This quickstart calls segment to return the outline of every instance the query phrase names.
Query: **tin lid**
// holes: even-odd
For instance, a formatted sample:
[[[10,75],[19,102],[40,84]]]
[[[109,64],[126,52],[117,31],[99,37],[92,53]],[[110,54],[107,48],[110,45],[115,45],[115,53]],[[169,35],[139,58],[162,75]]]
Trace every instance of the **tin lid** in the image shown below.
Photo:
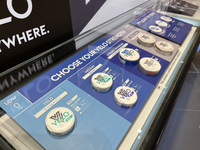
[[[117,88],[116,87],[114,94],[114,100],[118,106],[119,105],[121,107],[133,107],[137,101],[137,93],[134,88],[132,88],[125,86],[121,86]]]
[[[93,88],[95,90],[99,92],[106,92],[110,90],[112,86],[113,82],[112,78],[107,74],[105,73],[97,73],[93,75],[91,79],[91,85]]]
[[[156,20],[155,22],[158,26],[167,27],[169,25],[165,22],[160,20]]]
[[[120,57],[118,57],[121,62],[125,64],[129,64],[134,63],[138,61],[140,57],[140,55],[136,50],[129,48],[125,48],[121,50],[120,49],[119,56]]]
[[[167,22],[171,22],[172,20],[170,17],[166,16],[161,16],[161,19]]]
[[[155,47],[157,51],[157,52],[162,54],[169,55],[173,52],[174,48],[173,45],[167,42],[162,41],[158,41],[157,43],[156,41]]]
[[[71,132],[74,127],[75,123],[75,116],[73,112],[69,109],[65,107],[59,107],[50,111],[47,115],[45,120],[46,128],[49,133],[54,136],[63,136]]]
[[[155,41],[155,38],[152,36],[148,34],[141,34],[138,36],[138,40],[137,40],[139,44],[143,45],[144,46],[150,47],[154,45]]]
[[[141,72],[147,75],[154,75],[158,74],[161,69],[161,67],[160,63],[156,60],[152,58],[148,57],[145,57],[141,59],[140,60],[138,64],[140,66],[138,67]]]
[[[149,26],[149,29],[153,31],[158,33],[163,31],[162,30],[159,26],[150,25],[152,26]]]

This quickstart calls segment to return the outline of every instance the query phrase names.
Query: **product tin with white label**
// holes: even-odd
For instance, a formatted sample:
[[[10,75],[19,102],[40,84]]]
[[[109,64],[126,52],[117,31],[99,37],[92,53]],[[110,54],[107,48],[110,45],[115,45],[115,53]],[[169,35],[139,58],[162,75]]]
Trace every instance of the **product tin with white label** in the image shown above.
[[[139,34],[138,38],[137,42],[138,40],[138,43],[144,46],[148,47],[152,47],[153,46],[155,42],[155,38],[152,36],[148,34]]]
[[[137,63],[140,57],[140,55],[137,50],[136,48],[136,50],[129,48],[125,48],[121,50],[120,51],[118,57],[119,60],[124,64],[133,64]]]
[[[165,22],[160,20],[156,20],[155,23],[159,26],[163,27],[167,27],[169,25]]]
[[[109,91],[112,87],[113,81],[112,79],[108,74],[104,73],[97,73],[93,75],[91,79],[91,85],[93,89],[99,92],[105,92]]]
[[[156,75],[160,72],[161,68],[161,67],[160,63],[156,60],[152,58],[148,57],[145,57],[141,59],[140,60],[138,64],[138,68],[143,74],[148,75]]]
[[[50,111],[47,115],[45,120],[46,128],[49,133],[54,136],[63,136],[71,132],[74,127],[75,123],[75,116],[73,112],[69,109],[65,107],[59,107]]]
[[[149,29],[154,32],[159,33],[163,31],[159,26],[151,25],[150,27],[149,25]]]
[[[132,107],[136,104],[137,100],[137,93],[134,88],[133,88],[126,86],[121,86],[117,88],[116,87],[114,94],[114,100],[118,106],[119,105],[121,107]]]
[[[171,55],[174,49],[173,45],[167,42],[163,41],[159,41],[157,42],[156,42],[155,46],[155,50],[159,53],[165,55]]]
[[[161,19],[167,22],[172,22],[172,18],[171,18],[167,16],[161,16]]]

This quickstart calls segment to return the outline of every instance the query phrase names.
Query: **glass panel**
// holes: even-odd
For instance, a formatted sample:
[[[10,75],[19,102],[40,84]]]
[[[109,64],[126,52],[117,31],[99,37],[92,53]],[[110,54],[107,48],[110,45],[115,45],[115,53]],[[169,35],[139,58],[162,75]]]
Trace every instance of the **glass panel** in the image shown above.
[[[166,25],[170,28],[168,21],[171,17],[180,18],[175,14],[162,9],[165,2],[161,1],[148,1],[136,7],[128,7],[111,18],[107,18],[97,25],[81,30],[72,38],[36,56],[1,73],[0,76],[4,82],[6,77],[10,77],[12,81],[12,85],[8,81],[1,85],[1,89],[5,90],[26,78],[30,77],[28,82],[34,80],[28,84],[25,82],[15,88],[19,91],[9,95],[9,99],[4,99],[4,108],[11,117],[7,116],[6,123],[13,124],[13,119],[27,130],[25,131],[15,123],[14,127],[9,126],[9,130],[24,132],[33,140],[32,136],[46,146],[46,138],[51,139],[46,133],[46,129],[39,133],[34,127],[30,129],[24,122],[23,115],[27,115],[32,119],[37,121],[36,126],[43,126],[41,120],[44,119],[44,114],[57,104],[64,106],[66,105],[72,109],[76,115],[78,122],[84,126],[84,130],[80,130],[80,124],[75,124],[76,130],[71,135],[72,139],[76,139],[82,147],[102,148],[137,149],[145,149],[152,140],[154,140],[155,129],[159,124],[159,120],[165,112],[165,106],[169,99],[174,89],[174,84],[182,75],[182,70],[193,51],[194,46],[199,38],[199,31],[197,27],[192,27],[190,32],[186,30],[188,36],[184,35],[186,39],[173,43],[171,39],[165,39],[157,34],[152,34],[153,27],[151,33],[144,30],[148,24],[141,25],[145,18],[150,18],[152,14],[163,13],[159,18],[163,19],[156,22],[158,26]],[[92,89],[99,90],[92,87],[89,78],[98,69],[111,75],[115,83],[112,88],[116,88],[120,85],[124,85],[131,86],[141,101],[137,102],[137,109],[120,108],[120,102],[117,103],[116,96],[114,101],[113,94],[100,94]],[[163,68],[157,76],[146,76],[146,74],[151,75],[152,71],[146,72],[139,71],[136,63],[131,67],[127,65],[125,60],[113,51],[118,50],[125,47],[131,47],[143,56],[152,56],[154,61],[161,63]],[[147,48],[141,47],[141,44],[134,34],[143,33],[150,34],[158,41],[162,40],[169,43],[174,46],[174,51],[167,56],[160,52],[158,48],[156,52],[154,45]],[[37,74],[41,69],[52,64],[59,70],[54,68],[48,72],[44,74],[45,70]],[[25,146],[32,147],[31,142],[22,136],[17,140],[25,142]],[[75,51],[69,55],[63,52],[66,48],[72,46]],[[57,140],[60,147],[65,139],[59,137],[53,139],[51,144]],[[117,42],[116,34],[123,30],[127,32],[122,32],[124,37]],[[139,25],[132,20],[141,18],[144,13],[148,13],[142,20]],[[52,57],[60,53],[63,58],[58,57],[56,62],[52,61]],[[198,20],[181,17],[184,20],[198,22]],[[109,49],[107,40],[113,40],[112,46]],[[3,92],[0,97],[2,99],[10,93]],[[92,56],[96,58],[86,65],[86,63]],[[20,79],[13,76],[15,70]],[[87,0],[84,4],[89,5],[91,1]],[[14,106],[9,104],[16,100]],[[170,15],[167,17],[163,18],[163,14]],[[106,39],[107,45],[101,41]],[[143,63],[151,66],[150,62]],[[69,141],[64,141],[73,143],[74,140]],[[3,123],[2,127],[8,126]],[[82,139],[86,140],[87,142],[80,141]],[[35,77],[31,75],[36,74],[36,81]],[[103,53],[98,54],[99,50]],[[123,93],[122,90],[117,93]],[[110,90],[114,93],[113,89]],[[133,26],[137,24],[137,27]],[[58,120],[58,123],[62,121]]]

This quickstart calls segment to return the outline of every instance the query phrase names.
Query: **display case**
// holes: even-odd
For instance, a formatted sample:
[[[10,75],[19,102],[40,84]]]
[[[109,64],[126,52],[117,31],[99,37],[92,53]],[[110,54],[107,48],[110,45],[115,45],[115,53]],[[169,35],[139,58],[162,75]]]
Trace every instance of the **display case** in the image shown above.
[[[0,98],[1,115],[0,120],[0,132],[1,136],[0,141],[2,149],[91,149],[152,149],[155,147],[174,102],[199,43],[199,35],[200,31],[198,26],[199,20],[195,15],[199,12],[197,8],[195,13],[189,17],[184,14],[176,14],[169,12],[164,6],[170,6],[174,3],[168,3],[160,1],[147,1],[132,8],[126,8],[125,11],[89,29],[84,30],[78,35],[20,64],[1,73],[1,77],[9,76],[11,80],[11,84],[17,83],[19,78],[27,73],[21,72],[19,68],[33,64],[39,70],[43,59],[41,57],[48,55],[52,52],[56,54],[66,50],[66,46],[75,41],[76,50],[61,58],[44,69],[16,85],[2,92]],[[10,75],[13,71],[17,71],[19,75],[17,79]],[[5,82],[1,84],[1,88],[9,83],[4,80]]]

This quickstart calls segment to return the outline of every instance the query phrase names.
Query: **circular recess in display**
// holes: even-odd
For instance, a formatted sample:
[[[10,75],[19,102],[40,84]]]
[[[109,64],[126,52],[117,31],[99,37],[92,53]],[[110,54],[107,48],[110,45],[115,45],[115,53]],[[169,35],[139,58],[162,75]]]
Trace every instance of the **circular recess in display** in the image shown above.
[[[93,75],[91,79],[91,85],[93,89],[99,92],[106,92],[110,90],[112,86],[113,82],[112,78],[107,74],[103,73],[97,73]]]
[[[125,64],[133,64],[137,63],[138,59],[139,61],[140,55],[136,50],[128,48],[123,48],[125,49],[120,50],[118,57],[121,62]]]
[[[135,92],[135,89],[125,86],[121,86],[117,88],[116,87],[114,94],[114,99],[115,103],[121,107],[133,107],[137,101],[137,92]]]
[[[139,44],[143,45],[144,46],[149,47],[153,46],[155,42],[155,38],[152,36],[148,34],[141,34],[138,36],[138,40],[137,40]]]
[[[174,49],[173,45],[167,42],[161,41],[157,41],[155,45],[155,50],[159,53],[165,55],[171,55]]]
[[[161,19],[167,22],[171,22],[173,20],[169,17],[165,16],[161,16]]]
[[[151,76],[158,74],[161,68],[161,67],[160,63],[156,60],[152,58],[148,57],[145,57],[141,59],[140,60],[138,64],[138,68],[143,74],[148,75],[153,75]]]
[[[155,32],[162,32],[162,29],[160,27],[152,25],[153,26],[149,26],[149,29]]]
[[[54,136],[63,136],[71,132],[74,127],[75,123],[75,116],[73,112],[69,109],[65,107],[59,107],[50,111],[47,115],[45,120],[46,128],[49,133]]]
[[[155,21],[156,24],[163,27],[167,27],[168,24],[166,22],[159,20]]]

